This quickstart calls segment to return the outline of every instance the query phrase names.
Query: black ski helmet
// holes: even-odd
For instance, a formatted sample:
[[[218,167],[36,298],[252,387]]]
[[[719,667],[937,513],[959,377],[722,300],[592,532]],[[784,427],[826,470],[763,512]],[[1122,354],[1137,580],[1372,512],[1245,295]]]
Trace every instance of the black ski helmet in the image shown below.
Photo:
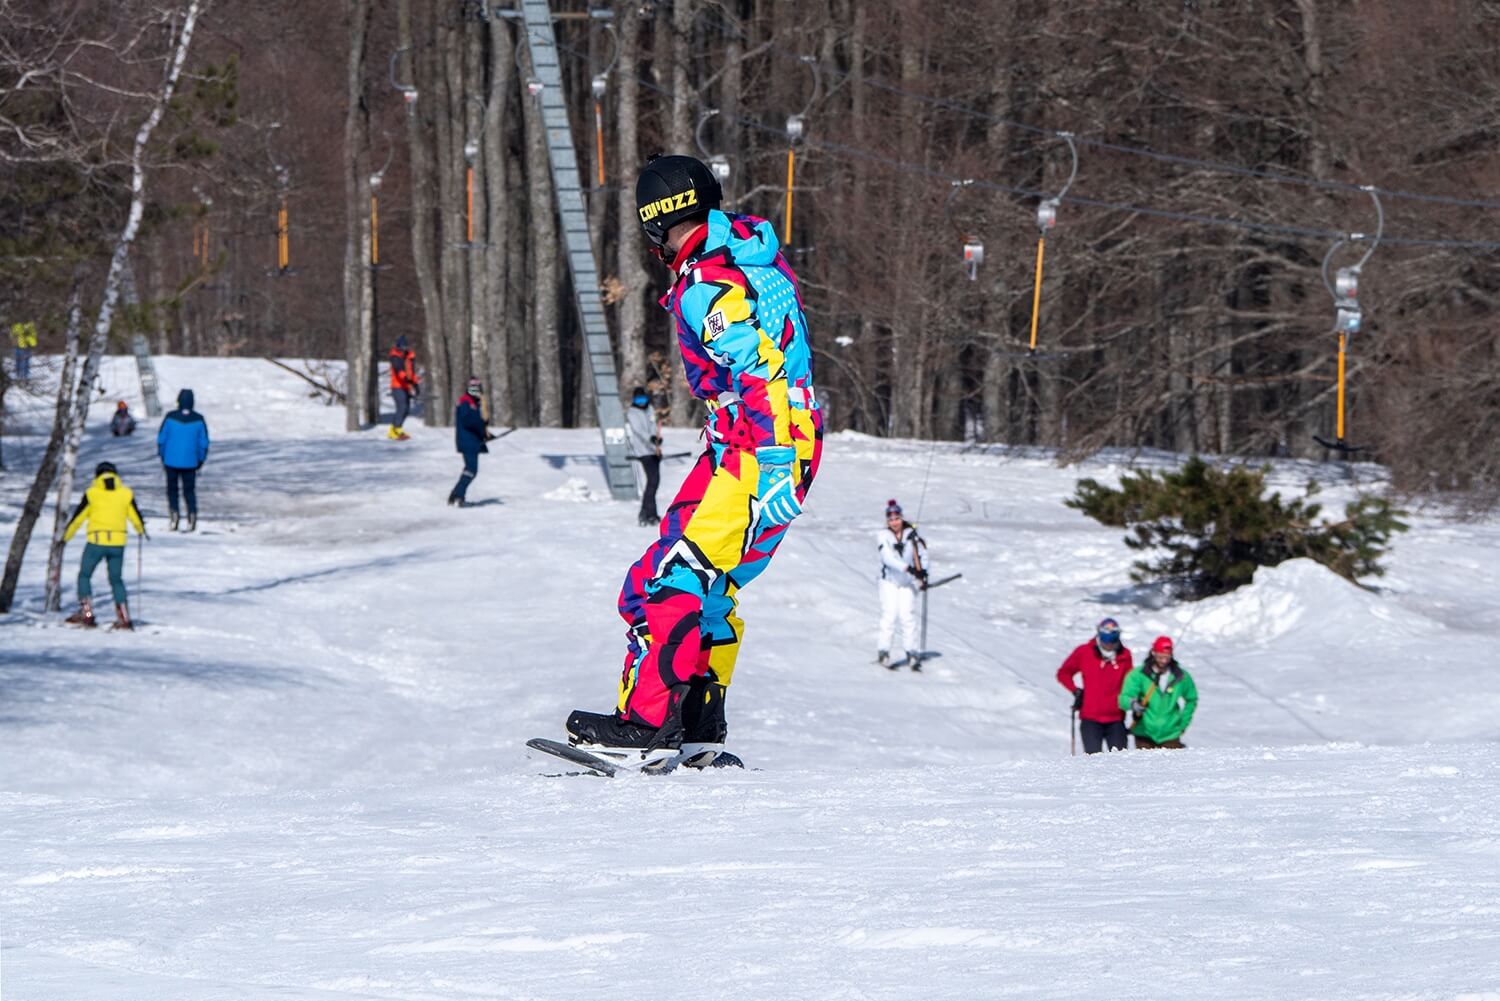
[[[111,462],[105,461],[98,464],[94,470],[94,474],[96,478],[103,475],[108,474],[118,475],[115,465]]]
[[[636,183],[636,199],[640,223],[647,238],[658,250],[665,246],[667,234],[678,223],[706,216],[709,211],[720,207],[722,194],[719,182],[707,165],[692,156],[682,155],[652,155],[642,170]]]

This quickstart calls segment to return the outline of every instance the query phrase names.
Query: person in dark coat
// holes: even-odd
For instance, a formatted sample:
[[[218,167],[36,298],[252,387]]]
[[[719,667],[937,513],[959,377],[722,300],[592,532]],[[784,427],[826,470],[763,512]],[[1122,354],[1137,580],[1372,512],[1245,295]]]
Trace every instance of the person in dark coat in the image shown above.
[[[182,389],[178,395],[176,409],[166,415],[157,435],[158,452],[166,472],[170,528],[175,531],[179,525],[179,486],[187,508],[187,532],[195,531],[197,518],[196,475],[206,460],[210,443],[206,420],[194,410],[194,395],[192,389]]]
[[[456,450],[463,456],[464,468],[458,481],[449,495],[448,502],[450,506],[465,507],[467,487],[477,475],[479,454],[488,451],[486,442],[495,438],[488,431],[481,407],[482,384],[478,378],[471,378],[468,382],[466,393],[460,397],[455,410],[455,434]]]
[[[112,436],[127,436],[133,433],[136,426],[136,421],[129,411],[127,403],[123,400],[118,402],[116,411],[111,420],[110,425]]]

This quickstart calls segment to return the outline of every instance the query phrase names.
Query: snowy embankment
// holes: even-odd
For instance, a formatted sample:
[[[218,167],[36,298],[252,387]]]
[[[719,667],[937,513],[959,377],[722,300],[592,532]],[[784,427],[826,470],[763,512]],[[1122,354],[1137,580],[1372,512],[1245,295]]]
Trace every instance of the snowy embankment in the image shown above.
[[[1127,581],[1131,557],[1118,536],[1060,505],[1079,476],[1118,476],[1108,460],[1059,470],[1041,456],[835,435],[810,505],[767,575],[742,596],[747,640],[729,703],[732,746],[757,770],[643,779],[544,778],[557,764],[526,757],[525,737],[559,734],[567,710],[611,703],[623,632],[612,605],[624,569],[649,539],[628,506],[607,501],[594,431],[518,431],[491,446],[464,512],[441,506],[459,467],[449,432],[412,423],[407,444],[342,432],[343,414],[308,401],[296,379],[262,362],[161,358],[165,398],[191,386],[216,440],[200,486],[201,532],[168,534],[150,427],[122,442],[100,433],[113,398],[135,401],[132,364],[111,358],[82,467],[109,457],[138,491],[150,525],[136,635],[71,632],[38,613],[43,543],[34,542],[17,610],[0,622],[0,998],[553,998],[625,983],[631,996],[895,998],[1078,997],[1109,993],[1217,998],[1500,997],[1500,761],[1489,708],[1500,698],[1498,528],[1415,517],[1373,594],[1302,562],[1263,572],[1249,589],[1194,605],[1153,609]],[[1051,672],[1105,613],[1119,617],[1134,649],[1169,631],[1204,695],[1186,753],[1069,758],[1067,700]],[[874,667],[873,534],[891,495],[922,525],[937,573],[965,576],[932,595],[928,672],[892,674]],[[11,522],[43,439],[7,437],[0,517]],[[1272,479],[1290,491],[1315,467],[1286,465]],[[693,448],[693,431],[674,429],[668,450]],[[686,468],[668,463],[663,500]],[[1336,505],[1350,493],[1333,481],[1323,499]]]

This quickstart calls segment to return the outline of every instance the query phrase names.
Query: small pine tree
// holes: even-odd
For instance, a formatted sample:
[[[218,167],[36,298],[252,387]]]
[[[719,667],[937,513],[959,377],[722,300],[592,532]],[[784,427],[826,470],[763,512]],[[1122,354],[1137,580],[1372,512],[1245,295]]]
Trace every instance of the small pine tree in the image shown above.
[[[1123,476],[1119,489],[1108,488],[1091,479],[1079,480],[1075,496],[1064,503],[1106,525],[1130,530],[1124,541],[1133,549],[1159,554],[1155,561],[1137,560],[1131,578],[1137,582],[1164,581],[1191,600],[1231,591],[1251,581],[1256,569],[1299,557],[1312,558],[1355,584],[1358,577],[1384,574],[1379,562],[1392,535],[1408,527],[1398,519],[1405,514],[1382,499],[1366,496],[1346,506],[1344,520],[1330,525],[1316,522],[1322,506],[1308,500],[1283,501],[1279,493],[1263,496],[1266,469],[1216,469],[1195,455],[1176,471],[1131,473]],[[1318,492],[1318,483],[1308,481],[1309,498]]]

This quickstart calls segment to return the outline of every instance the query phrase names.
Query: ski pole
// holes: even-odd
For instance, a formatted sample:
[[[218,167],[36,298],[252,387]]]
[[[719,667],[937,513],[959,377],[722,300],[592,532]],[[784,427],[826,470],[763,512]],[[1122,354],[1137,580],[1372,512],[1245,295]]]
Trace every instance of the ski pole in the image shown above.
[[[1076,756],[1077,720],[1077,710],[1073,708],[1070,712],[1070,756]]]
[[[137,534],[137,551],[138,557],[137,561],[136,610],[136,616],[140,617],[143,607],[142,576],[143,552],[143,537]]]
[[[956,573],[940,579],[927,585],[927,591],[953,581],[962,577],[963,573]]]
[[[919,653],[927,651],[928,601],[928,596],[927,589],[923,589],[922,594],[921,635],[920,649]]]

